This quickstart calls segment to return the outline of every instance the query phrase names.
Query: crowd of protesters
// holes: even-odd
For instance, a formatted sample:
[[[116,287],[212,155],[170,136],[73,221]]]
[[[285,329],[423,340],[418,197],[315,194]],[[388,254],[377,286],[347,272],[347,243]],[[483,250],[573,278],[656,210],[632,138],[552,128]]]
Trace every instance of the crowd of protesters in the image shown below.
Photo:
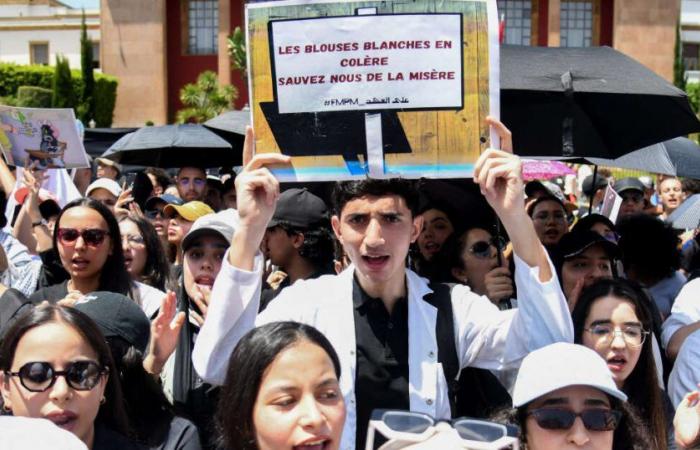
[[[94,171],[36,170],[31,166],[13,169],[0,160],[0,223],[0,389],[1,393],[0,446],[23,441],[26,448],[42,448],[49,441],[60,448],[197,450],[201,448],[319,450],[381,448],[467,448],[476,437],[465,429],[479,426],[497,450],[514,444],[530,450],[591,449],[595,450],[696,448],[700,443],[700,241],[697,230],[675,230],[667,220],[699,183],[670,177],[616,178],[606,171],[559,180],[523,182],[521,160],[512,154],[510,133],[499,121],[487,119],[501,138],[502,150],[487,149],[476,162],[473,180],[363,180],[282,188],[267,167],[289,161],[279,154],[252,154],[253,130],[247,130],[243,168],[212,175],[211,168],[145,169],[151,193],[141,203],[118,164],[100,157],[93,162]],[[604,193],[610,185],[623,200],[615,220],[602,214]],[[444,421],[466,416],[476,421]]]

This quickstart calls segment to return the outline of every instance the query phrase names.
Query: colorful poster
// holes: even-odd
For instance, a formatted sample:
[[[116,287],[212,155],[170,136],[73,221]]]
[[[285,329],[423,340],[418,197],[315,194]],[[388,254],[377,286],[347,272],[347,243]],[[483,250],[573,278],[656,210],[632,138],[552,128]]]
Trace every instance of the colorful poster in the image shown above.
[[[73,109],[41,109],[12,107],[0,105],[0,149],[9,163],[18,166],[24,167],[27,162],[35,164],[38,169],[88,167],[89,163],[82,141],[78,133]]]
[[[273,168],[273,173],[283,181],[324,181],[372,177],[441,178],[468,177],[472,175],[473,165],[488,141],[489,130],[485,122],[486,115],[499,116],[498,31],[495,2],[486,0],[354,1],[319,1],[287,0],[246,5],[249,83],[252,120],[256,134],[256,152],[277,152],[293,156],[291,166]]]
[[[605,191],[604,195],[604,199],[601,210],[601,214],[607,217],[614,223],[616,222],[622,202],[622,197],[613,189],[612,185],[608,184]]]

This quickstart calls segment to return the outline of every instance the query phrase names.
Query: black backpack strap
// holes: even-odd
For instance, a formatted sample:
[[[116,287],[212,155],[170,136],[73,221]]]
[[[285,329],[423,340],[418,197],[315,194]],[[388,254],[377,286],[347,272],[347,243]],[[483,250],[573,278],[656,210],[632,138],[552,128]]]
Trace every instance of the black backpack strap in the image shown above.
[[[453,309],[452,307],[451,294],[455,284],[436,283],[432,283],[428,286],[434,291],[423,298],[423,299],[437,309],[436,332],[436,336],[438,348],[438,360],[442,365],[448,389],[448,393],[452,415],[456,413],[456,403],[457,393],[459,388],[458,377],[460,370],[459,359],[457,353],[454,329]]]

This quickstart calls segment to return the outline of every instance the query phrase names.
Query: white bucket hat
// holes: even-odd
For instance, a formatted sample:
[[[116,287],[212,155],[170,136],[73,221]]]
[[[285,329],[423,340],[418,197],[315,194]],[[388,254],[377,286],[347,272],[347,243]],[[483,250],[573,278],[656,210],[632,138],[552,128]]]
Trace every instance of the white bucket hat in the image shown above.
[[[532,352],[523,359],[515,384],[512,398],[514,407],[520,407],[544,395],[559,389],[571,386],[589,386],[600,390],[611,396],[627,402],[627,396],[616,386],[611,373],[604,359],[590,348],[580,345],[562,342],[549,345]]]

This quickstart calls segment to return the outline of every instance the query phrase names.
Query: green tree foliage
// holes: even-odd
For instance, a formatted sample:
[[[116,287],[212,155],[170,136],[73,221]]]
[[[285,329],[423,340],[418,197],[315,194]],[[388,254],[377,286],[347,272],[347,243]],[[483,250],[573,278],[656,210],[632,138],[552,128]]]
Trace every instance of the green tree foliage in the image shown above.
[[[231,58],[231,63],[233,68],[240,70],[244,78],[247,77],[247,64],[246,49],[245,36],[240,27],[237,26],[229,37],[227,41],[228,52]]]
[[[18,88],[17,95],[17,106],[39,108],[50,108],[52,104],[52,98],[53,94],[52,90],[44,88],[32,86],[22,86]]]
[[[67,59],[57,55],[53,83],[53,92],[52,107],[57,108],[75,108],[77,105],[76,96],[71,77],[71,73],[69,63]]]
[[[233,102],[238,96],[238,90],[233,86],[226,86],[220,87],[218,83],[217,74],[212,71],[203,71],[198,77],[196,83],[191,83],[184,86],[180,92],[180,99],[185,108],[178,111],[176,115],[176,121],[179,123],[202,123],[210,119],[231,108]]]
[[[88,38],[85,12],[83,8],[82,14],[81,33],[80,43],[81,47],[81,71],[83,83],[81,97],[81,103],[78,115],[82,122],[86,124],[95,117],[95,101],[94,97],[95,81],[93,70],[93,52],[92,43]]]

